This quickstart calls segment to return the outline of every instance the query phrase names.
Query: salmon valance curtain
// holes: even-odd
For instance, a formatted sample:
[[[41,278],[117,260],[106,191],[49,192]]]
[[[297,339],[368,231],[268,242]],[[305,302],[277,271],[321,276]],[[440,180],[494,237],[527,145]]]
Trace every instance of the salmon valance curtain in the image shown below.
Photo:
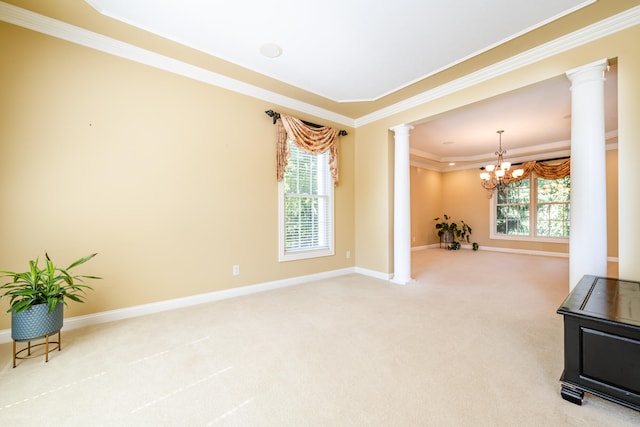
[[[277,131],[277,180],[281,182],[284,178],[285,171],[289,158],[289,147],[287,141],[291,141],[304,151],[311,154],[321,154],[329,150],[329,165],[335,185],[337,186],[338,182],[338,153],[337,142],[339,134],[338,130],[328,127],[316,127],[310,126],[298,119],[287,115],[282,114],[276,119]]]
[[[528,177],[531,172],[535,172],[538,177],[551,180],[556,179],[563,178],[570,175],[570,158],[560,163],[552,165],[543,162],[531,161],[523,163],[521,167],[524,171],[523,176],[513,181],[518,181]]]

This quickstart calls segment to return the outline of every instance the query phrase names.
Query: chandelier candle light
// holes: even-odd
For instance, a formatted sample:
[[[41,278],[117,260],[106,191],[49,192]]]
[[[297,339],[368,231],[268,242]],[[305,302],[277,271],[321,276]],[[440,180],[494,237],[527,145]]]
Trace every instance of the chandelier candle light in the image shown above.
[[[501,141],[501,137],[504,130],[498,130],[499,138],[499,150],[494,153],[499,157],[496,165],[488,165],[484,167],[484,172],[480,173],[481,183],[482,187],[490,191],[491,191],[489,197],[491,197],[492,192],[496,187],[502,191],[509,184],[520,180],[519,179],[524,174],[524,170],[521,168],[510,171],[511,163],[503,160],[503,156],[507,151],[502,149]]]

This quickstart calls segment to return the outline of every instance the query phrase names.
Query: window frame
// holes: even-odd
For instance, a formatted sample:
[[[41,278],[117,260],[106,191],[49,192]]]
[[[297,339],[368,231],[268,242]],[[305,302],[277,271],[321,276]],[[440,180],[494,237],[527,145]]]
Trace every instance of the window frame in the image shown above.
[[[529,213],[529,235],[510,235],[497,233],[497,208],[498,204],[497,187],[494,191],[490,205],[490,239],[518,241],[557,243],[569,244],[569,237],[553,237],[537,236],[537,229],[538,201],[538,189],[537,176],[535,172],[531,172],[528,178],[530,182]]]
[[[334,182],[329,165],[329,151],[326,152],[315,156],[321,156],[318,160],[318,174],[319,178],[325,180],[324,186],[326,190],[326,194],[319,195],[309,194],[302,194],[292,193],[299,197],[304,197],[325,198],[327,203],[327,218],[326,223],[328,228],[327,233],[327,247],[314,248],[289,251],[286,250],[286,239],[285,212],[286,200],[285,187],[286,173],[282,181],[278,182],[278,225],[279,245],[278,258],[279,262],[283,262],[322,257],[335,255],[334,243],[335,223],[334,203],[335,205],[334,192]],[[286,141],[292,148],[295,145],[289,141]]]

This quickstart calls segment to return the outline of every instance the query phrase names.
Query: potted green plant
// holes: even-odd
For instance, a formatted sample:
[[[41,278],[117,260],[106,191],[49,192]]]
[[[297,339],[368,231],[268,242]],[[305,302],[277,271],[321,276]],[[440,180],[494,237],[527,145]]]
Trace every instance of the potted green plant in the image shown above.
[[[470,242],[470,237],[472,230],[468,224],[461,220],[460,225],[452,220],[450,216],[444,213],[442,221],[440,217],[433,219],[437,222],[435,226],[437,233],[441,240],[441,242],[446,244],[448,249],[455,250],[460,249],[460,242],[463,241]]]
[[[0,278],[11,279],[0,287],[4,292],[0,296],[10,298],[10,307],[7,311],[12,313],[12,338],[14,342],[14,357],[15,355],[15,341],[27,341],[47,337],[48,348],[48,336],[60,331],[63,323],[63,305],[67,304],[67,299],[78,302],[84,302],[85,291],[93,289],[83,281],[87,279],[100,279],[100,277],[87,275],[72,275],[71,270],[75,267],[85,263],[98,254],[93,254],[80,258],[66,268],[56,267],[49,256],[45,254],[46,260],[44,266],[40,268],[39,259],[29,261],[29,270],[25,272],[16,272],[0,270]]]

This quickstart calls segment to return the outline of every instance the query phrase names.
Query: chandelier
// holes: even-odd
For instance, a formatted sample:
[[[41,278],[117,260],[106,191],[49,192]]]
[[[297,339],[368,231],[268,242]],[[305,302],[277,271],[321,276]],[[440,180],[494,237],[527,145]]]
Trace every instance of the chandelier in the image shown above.
[[[520,168],[510,171],[511,163],[503,161],[503,156],[507,151],[502,149],[501,140],[502,134],[505,130],[498,130],[499,138],[499,150],[494,153],[499,157],[496,165],[488,165],[483,168],[485,170],[480,175],[482,188],[492,191],[497,187],[502,192],[508,184],[519,181],[519,178],[524,174],[524,170]]]

